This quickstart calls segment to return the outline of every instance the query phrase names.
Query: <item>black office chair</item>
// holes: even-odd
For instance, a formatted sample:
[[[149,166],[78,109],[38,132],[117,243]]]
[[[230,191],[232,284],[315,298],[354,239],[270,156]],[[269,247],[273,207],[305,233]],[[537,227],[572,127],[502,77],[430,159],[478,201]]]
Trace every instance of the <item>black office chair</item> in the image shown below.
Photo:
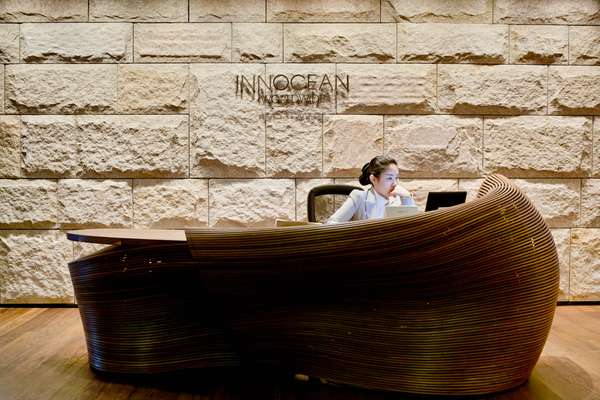
[[[316,222],[316,197],[324,195],[349,195],[352,191],[356,189],[361,190],[365,190],[362,188],[357,186],[342,184],[326,184],[314,187],[310,190],[308,194],[307,207],[307,214],[309,222]]]

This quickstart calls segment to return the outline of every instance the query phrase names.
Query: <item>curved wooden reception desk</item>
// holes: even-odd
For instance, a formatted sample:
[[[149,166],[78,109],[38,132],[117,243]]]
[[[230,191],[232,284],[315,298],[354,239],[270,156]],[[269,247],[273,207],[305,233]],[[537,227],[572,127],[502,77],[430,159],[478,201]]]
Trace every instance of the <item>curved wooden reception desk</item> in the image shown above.
[[[484,181],[476,199],[462,205],[406,217],[352,222],[334,225],[314,225],[274,228],[194,229],[175,231],[96,230],[69,232],[69,239],[114,245],[68,264],[87,340],[90,366],[96,370],[126,373],[151,373],[181,369],[260,363],[359,387],[427,394],[481,394],[512,388],[527,380],[540,355],[550,329],[557,301],[559,273],[556,249],[548,227],[532,204],[508,179],[495,174]]]

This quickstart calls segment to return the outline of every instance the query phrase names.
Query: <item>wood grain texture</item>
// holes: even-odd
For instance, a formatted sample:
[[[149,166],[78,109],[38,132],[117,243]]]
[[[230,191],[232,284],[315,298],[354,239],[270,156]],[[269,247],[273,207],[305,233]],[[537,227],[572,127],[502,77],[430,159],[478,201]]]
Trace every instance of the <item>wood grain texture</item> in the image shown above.
[[[345,385],[320,384],[314,381],[306,383],[293,380],[292,375],[280,369],[268,371],[254,367],[190,370],[180,371],[176,373],[135,375],[94,373],[89,367],[85,338],[78,309],[69,308],[0,308],[0,398],[14,400],[57,400],[74,399],[81,400],[170,399],[221,400],[250,398],[269,400],[330,400],[334,399],[357,400],[441,399],[439,396],[422,396],[367,390]],[[600,306],[569,305],[558,306],[548,340],[529,380],[517,388],[497,394],[473,396],[469,399],[504,400],[600,400],[600,344],[597,333],[600,328]]]
[[[364,388],[425,394],[448,395],[484,394],[509,389],[526,382],[539,358],[552,323],[558,292],[559,271],[556,249],[547,225],[528,199],[504,177],[495,174],[484,181],[476,199],[463,205],[407,217],[360,221],[334,225],[313,225],[278,228],[186,229],[187,242],[112,249],[72,262],[69,266],[84,327],[91,366],[100,371],[149,373],[200,367],[227,366],[256,363]]]

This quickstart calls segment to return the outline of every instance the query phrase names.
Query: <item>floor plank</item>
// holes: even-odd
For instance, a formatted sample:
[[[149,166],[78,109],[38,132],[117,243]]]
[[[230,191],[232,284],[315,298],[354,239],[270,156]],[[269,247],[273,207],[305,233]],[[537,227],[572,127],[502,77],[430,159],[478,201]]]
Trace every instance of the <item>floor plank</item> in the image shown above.
[[[231,370],[189,371],[152,377],[106,375],[95,373],[89,369],[83,331],[78,310],[74,308],[0,308],[0,399],[178,399],[230,399],[249,398],[272,399],[425,399],[430,397],[370,391],[344,386],[324,385],[317,382],[298,382],[280,371],[268,371],[252,368]],[[596,400],[600,398],[600,305],[579,306],[565,305],[557,308],[550,336],[531,377],[525,385],[510,391],[489,396],[471,398],[500,400],[513,399],[535,399]]]

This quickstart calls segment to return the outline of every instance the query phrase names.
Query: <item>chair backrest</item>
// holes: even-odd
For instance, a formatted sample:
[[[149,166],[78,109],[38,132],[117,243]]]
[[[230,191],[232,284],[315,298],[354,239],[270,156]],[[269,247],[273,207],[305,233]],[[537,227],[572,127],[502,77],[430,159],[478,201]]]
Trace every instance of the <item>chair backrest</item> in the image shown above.
[[[349,195],[354,189],[360,190],[364,190],[363,188],[356,186],[352,185],[340,184],[326,184],[314,187],[310,190],[308,194],[307,205],[307,214],[309,222],[316,222],[316,197],[324,195]]]

